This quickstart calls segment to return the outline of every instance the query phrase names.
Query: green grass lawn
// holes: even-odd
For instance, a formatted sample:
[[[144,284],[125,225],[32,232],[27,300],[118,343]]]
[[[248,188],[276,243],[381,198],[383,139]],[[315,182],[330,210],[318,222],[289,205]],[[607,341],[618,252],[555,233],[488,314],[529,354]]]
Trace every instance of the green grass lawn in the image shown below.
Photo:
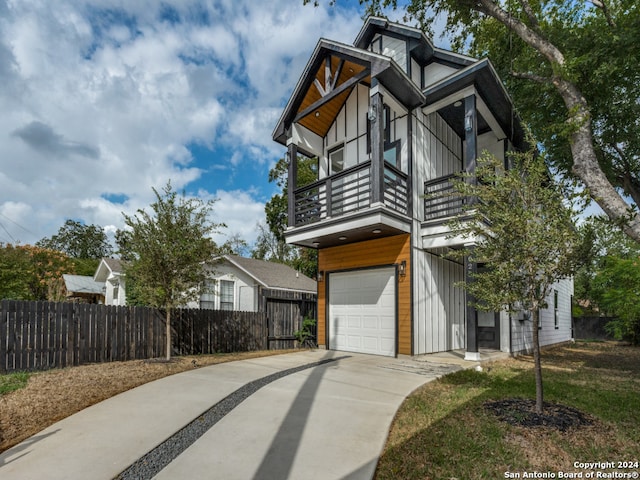
[[[535,395],[532,357],[506,360],[487,365],[483,371],[467,370],[458,372],[426,385],[410,396],[399,410],[377,469],[376,479],[474,479],[525,478],[524,472],[553,472],[558,479],[558,472],[589,472],[594,470],[574,468],[574,462],[623,461],[640,461],[640,348],[613,344],[580,342],[573,345],[551,349],[543,353],[543,375],[545,402],[559,403],[578,409],[592,418],[594,424],[561,432],[547,427],[524,428],[503,423],[483,406],[486,401],[517,397],[534,399]],[[508,472],[522,475],[509,477]]]
[[[6,394],[24,387],[26,385],[29,378],[30,374],[26,372],[15,372],[17,373],[5,374],[0,374],[0,395]]]

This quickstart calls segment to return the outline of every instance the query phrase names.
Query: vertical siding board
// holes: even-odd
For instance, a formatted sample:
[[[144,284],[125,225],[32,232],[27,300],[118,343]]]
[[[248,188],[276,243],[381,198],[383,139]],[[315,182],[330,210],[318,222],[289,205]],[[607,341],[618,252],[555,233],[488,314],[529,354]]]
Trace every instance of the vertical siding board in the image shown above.
[[[18,315],[16,302],[11,300],[8,318],[7,352],[7,370],[15,370],[16,364],[16,332],[17,315]]]
[[[0,300],[0,373],[4,373],[8,371],[7,364],[7,339],[8,333],[7,329],[8,323],[8,319],[9,311],[8,313],[9,302],[5,300]]]

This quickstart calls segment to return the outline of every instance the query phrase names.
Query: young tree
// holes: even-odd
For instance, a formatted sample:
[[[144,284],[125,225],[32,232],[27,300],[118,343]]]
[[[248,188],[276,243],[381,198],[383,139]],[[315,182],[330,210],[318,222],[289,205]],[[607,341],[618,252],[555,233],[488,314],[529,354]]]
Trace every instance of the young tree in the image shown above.
[[[166,359],[171,359],[171,310],[199,298],[205,285],[208,267],[217,253],[217,247],[209,236],[225,225],[211,222],[210,216],[214,201],[205,202],[194,198],[187,199],[184,194],[179,197],[168,182],[161,193],[153,189],[156,199],[151,205],[152,214],[140,209],[134,216],[123,214],[128,230],[120,234],[119,238],[125,263],[125,272],[136,297],[141,302],[166,310]]]
[[[518,310],[523,309],[531,313],[536,385],[536,411],[541,412],[543,408],[543,389],[538,330],[540,309],[547,307],[546,299],[556,281],[569,277],[573,271],[575,263],[574,253],[579,245],[572,221],[572,211],[564,205],[561,189],[550,176],[542,157],[530,152],[511,155],[512,168],[505,172],[502,162],[487,154],[479,158],[475,177],[467,176],[454,182],[454,195],[466,199],[463,213],[451,223],[452,234],[462,236],[475,243],[475,247],[459,252],[458,256],[468,255],[468,261],[483,264],[487,267],[472,276],[472,281],[464,285],[477,307],[485,311]]]
[[[476,54],[488,54],[507,81],[523,119],[531,125],[534,134],[553,156],[585,184],[592,199],[597,202],[611,220],[623,226],[625,233],[640,242],[640,218],[638,211],[640,196],[640,136],[637,131],[640,114],[640,72],[637,67],[640,59],[640,50],[636,47],[640,42],[640,7],[635,0],[599,0],[570,2],[563,0],[412,0],[405,2],[394,0],[363,0],[369,13],[381,15],[386,7],[406,9],[407,19],[416,19],[429,34],[435,19],[446,18],[446,32],[454,32],[454,45],[460,49],[470,49]]]

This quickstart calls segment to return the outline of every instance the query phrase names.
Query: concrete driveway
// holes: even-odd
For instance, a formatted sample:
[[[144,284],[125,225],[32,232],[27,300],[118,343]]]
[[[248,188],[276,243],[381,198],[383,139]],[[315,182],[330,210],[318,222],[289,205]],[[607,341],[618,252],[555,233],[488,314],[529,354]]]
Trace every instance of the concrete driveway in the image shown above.
[[[371,479],[393,418],[402,401],[416,388],[444,374],[460,369],[460,365],[317,350],[247,360],[205,367],[152,382],[97,404],[55,424],[0,455],[0,476],[3,480],[72,479],[153,478],[164,479]]]

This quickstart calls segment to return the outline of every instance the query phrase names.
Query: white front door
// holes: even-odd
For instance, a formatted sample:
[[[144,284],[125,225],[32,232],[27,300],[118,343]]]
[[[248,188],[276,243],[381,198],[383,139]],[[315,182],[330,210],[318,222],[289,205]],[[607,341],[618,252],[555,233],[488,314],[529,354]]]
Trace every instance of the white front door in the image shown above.
[[[396,356],[396,302],[395,267],[380,268],[329,274],[329,349],[390,356]]]

